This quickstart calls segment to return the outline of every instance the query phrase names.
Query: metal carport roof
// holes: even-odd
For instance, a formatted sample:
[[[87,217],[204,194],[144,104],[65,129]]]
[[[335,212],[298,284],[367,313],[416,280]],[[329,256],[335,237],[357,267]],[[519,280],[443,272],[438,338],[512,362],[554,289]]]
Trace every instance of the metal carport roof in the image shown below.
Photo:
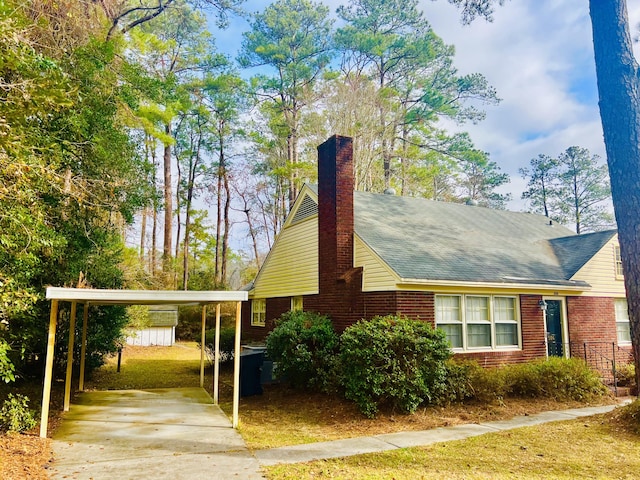
[[[248,293],[244,291],[185,291],[163,290],[117,290],[47,287],[46,298],[51,301],[51,306],[43,392],[40,437],[47,437],[48,419],[53,370],[56,329],[58,318],[58,304],[62,301],[71,302],[70,328],[64,402],[64,412],[69,410],[70,401],[76,309],[78,303],[84,304],[84,308],[80,368],[80,379],[79,390],[84,390],[84,376],[88,311],[89,305],[157,305],[161,304],[182,305],[202,305],[202,338],[204,338],[207,305],[216,304],[216,327],[214,373],[214,404],[218,404],[220,304],[226,302],[236,302],[236,321],[235,352],[240,352],[241,318],[241,302],[247,300]],[[235,354],[234,361],[233,415],[232,424],[235,429],[238,424],[240,354]],[[204,342],[201,343],[200,386],[204,386]]]

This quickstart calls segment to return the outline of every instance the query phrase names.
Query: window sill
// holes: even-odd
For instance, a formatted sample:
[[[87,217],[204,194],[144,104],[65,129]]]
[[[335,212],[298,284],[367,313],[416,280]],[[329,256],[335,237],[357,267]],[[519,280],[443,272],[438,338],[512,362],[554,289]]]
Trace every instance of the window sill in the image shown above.
[[[481,353],[496,353],[507,352],[522,351],[521,347],[517,346],[509,347],[488,348],[484,347],[463,349],[461,348],[452,348],[451,351],[455,354]]]

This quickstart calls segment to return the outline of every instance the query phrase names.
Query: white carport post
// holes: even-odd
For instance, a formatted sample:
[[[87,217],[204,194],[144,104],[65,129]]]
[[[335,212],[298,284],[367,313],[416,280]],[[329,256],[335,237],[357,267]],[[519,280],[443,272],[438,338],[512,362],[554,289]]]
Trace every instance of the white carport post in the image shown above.
[[[40,429],[40,438],[47,438],[48,416],[49,412],[53,365],[58,311],[58,299],[53,299],[51,306],[49,327],[45,369],[45,373],[43,389],[43,394]]]
[[[204,386],[204,367],[205,345],[205,341],[206,319],[206,312],[207,306],[205,303],[202,307],[201,335],[201,341],[200,364],[200,387],[203,388]]]
[[[83,317],[83,324],[81,344],[81,352],[79,378],[79,390],[84,391],[85,370],[86,358],[87,334],[88,322],[88,318],[89,302],[85,302],[84,306]]]
[[[214,368],[213,391],[213,397],[214,405],[219,405],[219,376],[220,348],[220,327],[221,307],[220,303],[216,304],[215,328],[214,351]]]
[[[70,405],[73,363],[73,358],[75,338],[75,330],[77,307],[77,301],[71,301],[71,308],[69,330],[68,348],[67,357],[67,363],[65,383],[65,387],[63,411],[69,411]]]
[[[241,347],[240,343],[241,335],[241,302],[237,302],[236,307],[235,343],[234,350],[234,378],[233,401],[233,411],[232,424],[233,428],[238,428],[239,399],[240,393],[240,352]]]

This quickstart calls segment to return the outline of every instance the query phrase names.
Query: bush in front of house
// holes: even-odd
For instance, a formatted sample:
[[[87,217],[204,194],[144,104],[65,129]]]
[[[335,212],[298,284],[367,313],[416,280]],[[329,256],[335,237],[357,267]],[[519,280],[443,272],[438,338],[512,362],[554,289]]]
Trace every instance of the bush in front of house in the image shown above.
[[[509,370],[511,395],[525,397],[538,397],[551,398],[555,400],[568,400],[585,401],[607,394],[607,388],[602,382],[597,372],[591,369],[581,358],[571,358],[551,357],[547,359],[534,361],[523,364],[510,366]]]
[[[549,398],[556,400],[564,400],[587,401],[606,394],[607,390],[596,372],[589,368],[582,359],[574,358],[567,359],[558,357],[553,357],[520,364],[506,365],[494,368],[482,368],[475,361],[466,360],[449,362],[448,369],[447,388],[443,397],[450,402],[471,399],[486,403],[501,402],[508,397]]]
[[[335,364],[339,338],[333,327],[331,320],[327,317],[313,312],[291,311],[283,314],[275,323],[275,327],[266,338],[267,356],[274,362],[276,375],[285,378],[293,387],[303,387],[326,392],[332,389],[335,383]]]
[[[407,413],[413,413],[422,403],[437,403],[445,390],[446,374],[446,361],[451,355],[448,343],[443,332],[435,329],[427,322],[417,321],[395,316],[386,316],[361,321],[347,328],[342,334],[340,350],[341,382],[345,390],[345,396],[356,403],[363,414],[372,418],[381,406],[386,405]]]

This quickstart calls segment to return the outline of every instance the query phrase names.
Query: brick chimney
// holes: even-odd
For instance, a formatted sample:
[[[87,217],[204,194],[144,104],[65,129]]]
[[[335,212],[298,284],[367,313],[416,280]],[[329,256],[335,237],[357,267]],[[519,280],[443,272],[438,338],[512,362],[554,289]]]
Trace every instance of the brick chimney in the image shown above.
[[[320,295],[326,294],[331,295],[336,293],[337,282],[353,268],[354,238],[354,210],[353,205],[354,187],[353,147],[351,138],[334,135],[318,147],[318,182],[319,242],[319,285]]]

